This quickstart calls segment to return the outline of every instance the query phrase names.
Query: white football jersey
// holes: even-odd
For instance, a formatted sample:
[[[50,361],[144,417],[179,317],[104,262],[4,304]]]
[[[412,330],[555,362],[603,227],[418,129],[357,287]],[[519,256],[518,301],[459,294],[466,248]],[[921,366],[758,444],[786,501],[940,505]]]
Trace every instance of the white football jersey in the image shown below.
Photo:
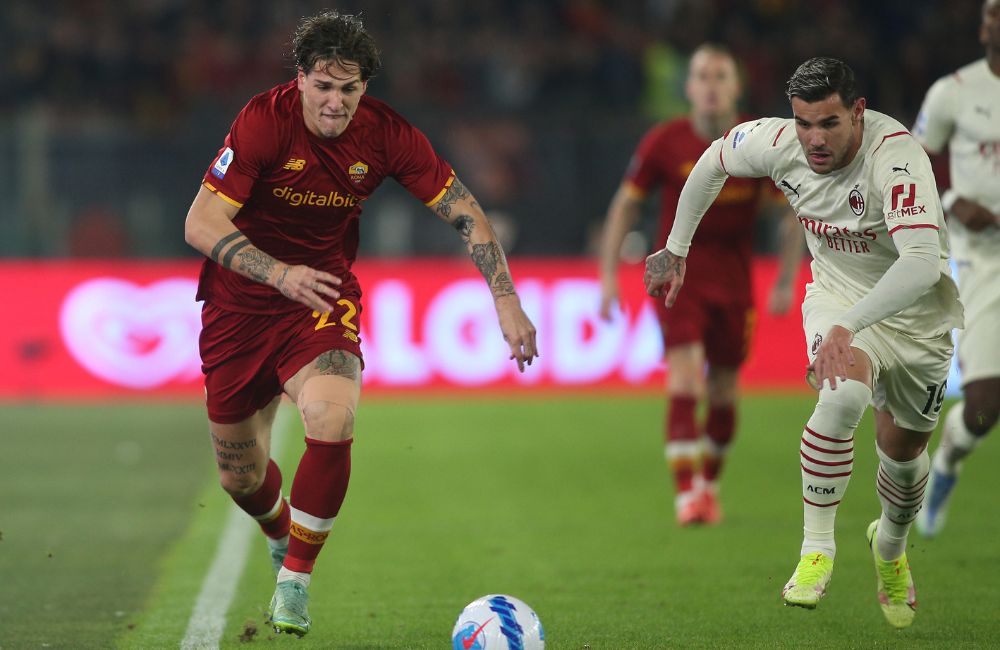
[[[794,119],[768,118],[748,122],[733,128],[723,139],[720,158],[726,173],[738,177],[771,177],[799,216],[813,260],[812,267],[813,282],[849,308],[868,294],[899,255],[890,235],[900,228],[929,228],[938,232],[941,246],[941,274],[937,283],[914,303],[880,322],[917,338],[937,336],[962,325],[962,310],[955,285],[949,274],[947,233],[936,185],[927,154],[899,122],[883,114],[866,109],[862,144],[854,159],[847,166],[824,175],[811,171],[796,135]]]
[[[914,136],[930,151],[939,152],[948,144],[952,187],[960,197],[976,202],[995,214],[1000,216],[1000,79],[989,70],[986,60],[982,59],[966,66],[934,83],[927,93],[914,127]],[[952,248],[956,261],[971,260],[976,266],[1000,264],[1000,227],[991,227],[977,233],[968,231],[961,223],[953,219],[949,223]]]

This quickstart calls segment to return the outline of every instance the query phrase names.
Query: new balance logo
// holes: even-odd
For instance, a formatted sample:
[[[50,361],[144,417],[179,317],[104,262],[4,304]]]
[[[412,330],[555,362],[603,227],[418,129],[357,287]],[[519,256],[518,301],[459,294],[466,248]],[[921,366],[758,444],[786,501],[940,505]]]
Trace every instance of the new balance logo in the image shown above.
[[[798,189],[801,185],[801,183],[797,185],[793,188],[786,180],[782,180],[779,185],[780,187],[784,187],[788,189],[788,190],[796,195],[796,197],[799,197]]]
[[[305,159],[290,158],[283,167],[286,170],[300,171],[304,169],[305,163]]]
[[[909,171],[908,170],[908,163],[906,163],[903,167],[899,167],[893,166],[892,168],[892,172],[902,172],[908,175],[910,175]]]

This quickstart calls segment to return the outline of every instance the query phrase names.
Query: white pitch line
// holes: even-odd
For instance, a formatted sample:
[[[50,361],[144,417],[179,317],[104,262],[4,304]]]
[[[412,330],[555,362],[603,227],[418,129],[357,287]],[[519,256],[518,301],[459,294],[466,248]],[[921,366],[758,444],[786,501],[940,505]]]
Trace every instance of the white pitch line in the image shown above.
[[[235,504],[231,504],[227,521],[220,537],[215,556],[205,576],[191,614],[185,635],[180,644],[181,650],[214,650],[219,648],[219,641],[225,629],[226,619],[235,591],[245,566],[254,531],[258,528],[255,522]],[[287,435],[287,429],[292,420],[291,416],[292,410],[283,405],[279,408],[272,431],[271,458],[279,457]]]

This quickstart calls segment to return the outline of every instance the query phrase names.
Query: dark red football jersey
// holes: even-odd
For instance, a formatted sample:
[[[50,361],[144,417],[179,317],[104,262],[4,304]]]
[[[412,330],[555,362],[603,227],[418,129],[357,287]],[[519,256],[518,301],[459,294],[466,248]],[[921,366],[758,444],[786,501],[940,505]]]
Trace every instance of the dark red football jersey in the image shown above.
[[[703,219],[693,239],[687,263],[684,291],[697,293],[715,301],[751,304],[751,262],[754,225],[762,193],[768,192],[769,179],[734,178],[730,177]],[[689,118],[681,118],[657,125],[648,131],[639,144],[624,179],[643,195],[661,188],[660,217],[656,245],[658,249],[663,248],[674,221],[679,195],[692,168],[711,143],[697,135]],[[752,119],[740,116],[740,122]]]
[[[299,91],[294,80],[254,97],[236,118],[220,152],[204,175],[204,186],[240,209],[233,223],[258,248],[284,263],[306,265],[336,275],[344,281],[339,289],[343,295],[360,297],[360,286],[350,269],[357,255],[361,206],[386,177],[393,177],[419,200],[429,205],[441,197],[454,178],[452,167],[435,153],[427,138],[386,104],[364,95],[347,129],[337,138],[325,139],[314,135],[305,127]],[[244,277],[207,259],[202,266],[197,297],[232,311],[255,313],[282,313],[299,306],[276,290]]]

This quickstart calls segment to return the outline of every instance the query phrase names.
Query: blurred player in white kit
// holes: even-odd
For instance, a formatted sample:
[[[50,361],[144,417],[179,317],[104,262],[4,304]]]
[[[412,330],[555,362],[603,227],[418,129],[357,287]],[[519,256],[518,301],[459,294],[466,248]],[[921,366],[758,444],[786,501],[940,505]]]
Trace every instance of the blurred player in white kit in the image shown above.
[[[854,432],[869,404],[875,408],[877,466],[876,489],[883,512],[868,528],[867,537],[876,567],[878,601],[888,622],[898,629],[912,624],[917,600],[905,549],[908,531],[922,504],[930,463],[926,445],[938,419],[953,351],[951,329],[962,326],[963,314],[956,287],[949,274],[947,232],[928,155],[897,120],[866,108],[850,68],[835,58],[813,58],[800,65],[787,84],[794,119],[768,118],[742,123],[712,144],[694,167],[680,196],[675,222],[665,248],[646,259],[645,286],[652,295],[666,294],[665,305],[672,305],[683,284],[688,250],[698,223],[729,177],[771,177],[799,216],[812,257],[812,276],[802,308],[809,367],[819,388],[817,404],[800,437],[804,534],[799,563],[781,593],[787,605],[816,608],[832,576],[836,547],[834,537],[835,514],[853,472]]]
[[[1000,120],[1000,0],[988,0],[983,4],[980,39],[986,50],[986,56],[937,81],[928,92],[914,128],[914,135],[929,152],[936,154],[948,145],[952,185],[942,196],[942,203],[949,220],[950,245],[957,269],[960,292],[966,311],[966,329],[958,336],[958,355],[962,376],[963,401],[951,408],[945,417],[941,439],[933,457],[926,505],[918,516],[917,527],[924,536],[935,536],[943,527],[952,490],[956,483],[961,463],[996,424],[1000,410],[1000,307]]]

